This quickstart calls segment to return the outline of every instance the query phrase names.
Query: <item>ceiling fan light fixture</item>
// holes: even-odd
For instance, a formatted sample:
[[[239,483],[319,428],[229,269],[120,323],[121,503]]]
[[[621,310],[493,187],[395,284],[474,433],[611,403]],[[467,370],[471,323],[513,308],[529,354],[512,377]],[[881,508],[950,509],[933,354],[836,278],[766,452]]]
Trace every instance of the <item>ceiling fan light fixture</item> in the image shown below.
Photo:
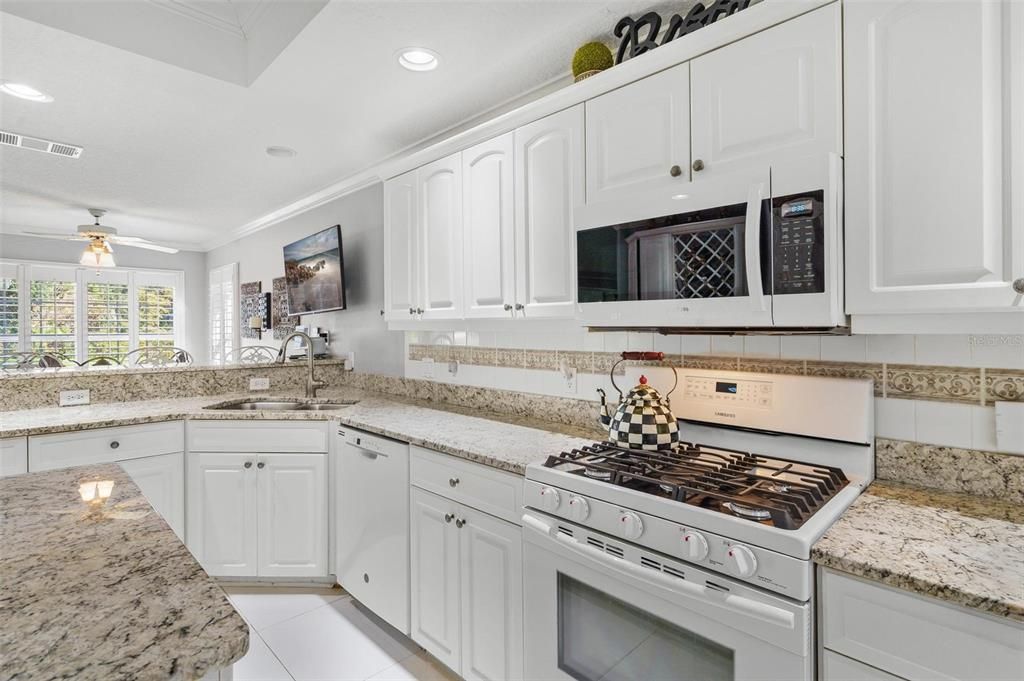
[[[104,239],[98,238],[93,238],[87,245],[83,252],[79,262],[83,265],[94,267],[115,267],[116,265],[111,246]]]

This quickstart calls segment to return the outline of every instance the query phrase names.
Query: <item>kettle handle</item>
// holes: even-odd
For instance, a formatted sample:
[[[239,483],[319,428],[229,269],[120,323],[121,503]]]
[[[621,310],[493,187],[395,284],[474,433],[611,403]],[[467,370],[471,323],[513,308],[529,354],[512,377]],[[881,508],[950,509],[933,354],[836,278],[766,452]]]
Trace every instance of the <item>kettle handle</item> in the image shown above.
[[[620,355],[620,359],[612,365],[609,375],[613,386],[616,390],[621,401],[624,395],[617,385],[614,378],[615,370],[620,363],[624,361],[664,361],[664,352],[656,351],[623,351]],[[673,366],[673,371],[676,376],[676,382],[669,394],[674,391],[678,382],[678,374]]]

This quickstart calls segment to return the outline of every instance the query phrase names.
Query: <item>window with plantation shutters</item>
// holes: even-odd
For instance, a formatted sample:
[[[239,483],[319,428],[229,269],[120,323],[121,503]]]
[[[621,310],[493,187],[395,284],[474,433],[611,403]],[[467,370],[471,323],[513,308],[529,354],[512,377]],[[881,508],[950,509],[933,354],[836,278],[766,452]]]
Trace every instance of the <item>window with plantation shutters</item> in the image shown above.
[[[0,264],[0,355],[8,355],[18,351],[20,342],[19,307],[19,296],[21,288],[19,284],[17,267],[13,265]]]
[[[225,363],[239,344],[239,334],[236,319],[236,293],[238,286],[238,266],[236,262],[209,270],[208,299],[210,346],[210,361],[214,363]]]
[[[75,360],[78,352],[78,277],[75,269],[62,267],[33,265],[29,267],[28,279],[29,299],[28,303],[29,347],[24,349],[34,352],[51,354]]]

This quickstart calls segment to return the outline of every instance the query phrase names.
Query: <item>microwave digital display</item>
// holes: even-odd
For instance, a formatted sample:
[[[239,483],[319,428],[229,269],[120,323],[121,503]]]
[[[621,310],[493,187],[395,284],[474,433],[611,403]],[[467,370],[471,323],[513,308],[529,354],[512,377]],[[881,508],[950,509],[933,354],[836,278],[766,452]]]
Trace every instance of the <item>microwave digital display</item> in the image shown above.
[[[726,382],[716,382],[716,392],[720,393],[737,394],[738,390],[738,384],[734,383]]]

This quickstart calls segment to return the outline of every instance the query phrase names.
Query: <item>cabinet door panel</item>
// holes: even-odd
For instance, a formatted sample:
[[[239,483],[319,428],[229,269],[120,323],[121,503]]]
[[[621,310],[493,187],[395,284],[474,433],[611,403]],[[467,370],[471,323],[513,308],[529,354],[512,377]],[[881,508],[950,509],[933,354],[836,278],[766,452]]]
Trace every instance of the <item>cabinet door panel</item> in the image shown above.
[[[446,515],[454,516],[459,505],[414,487],[411,490],[411,533],[410,537],[411,559],[411,637],[439,660],[458,673],[460,666],[460,638],[459,553],[457,529],[452,520],[446,520]]]
[[[259,462],[263,467],[257,468],[259,521],[259,575],[264,576],[316,577],[327,575],[327,492],[326,455],[317,453],[303,454],[259,454]]]
[[[419,207],[419,239],[422,244],[420,285],[424,319],[449,319],[461,316],[462,270],[462,187],[460,154],[456,154],[419,168],[417,178]]]
[[[462,585],[461,604],[462,652],[462,676],[469,681],[500,681],[522,679],[523,672],[522,571],[522,537],[521,528],[465,507],[458,510],[465,523],[459,531]]]
[[[209,574],[216,576],[255,576],[257,572],[256,466],[245,467],[245,463],[254,464],[257,455],[246,453],[200,453],[190,455],[188,475],[188,545],[193,554]]]
[[[462,152],[463,200],[463,220],[465,313],[467,317],[510,317],[510,312],[503,307],[514,304],[515,282],[513,180],[513,134],[509,133]]]
[[[583,105],[578,105],[515,130],[516,211],[518,288],[517,301],[525,307],[525,317],[571,317],[575,311],[576,272],[574,215],[578,212],[584,194],[582,133],[583,125]]]
[[[840,15],[838,2],[696,58],[691,64],[692,91],[693,159],[703,161],[704,169],[694,173],[694,182],[716,177],[760,163],[768,165],[783,155],[821,155],[841,151],[840,90]]]
[[[687,192],[690,176],[690,135],[689,64],[683,64],[635,82],[586,102],[586,206],[576,227],[595,227],[679,211],[671,196]],[[679,175],[672,175],[673,166],[679,166]]]
[[[173,453],[118,462],[133,480],[156,512],[160,514],[179,538],[185,541],[185,489],[184,452]]]
[[[416,183],[416,171],[412,171],[387,181],[384,185],[385,221],[385,318],[389,320],[407,320],[412,318],[411,311],[418,306],[416,282],[418,274],[417,267],[417,215],[418,207]]]
[[[1024,277],[1024,218],[1013,201],[1008,168],[1021,169],[1024,127],[1020,122],[1024,100],[1024,8],[1009,2],[931,2],[889,1],[845,5],[846,190],[847,280],[848,312],[856,313],[1024,310],[1024,301],[1010,286],[1015,277]]]

